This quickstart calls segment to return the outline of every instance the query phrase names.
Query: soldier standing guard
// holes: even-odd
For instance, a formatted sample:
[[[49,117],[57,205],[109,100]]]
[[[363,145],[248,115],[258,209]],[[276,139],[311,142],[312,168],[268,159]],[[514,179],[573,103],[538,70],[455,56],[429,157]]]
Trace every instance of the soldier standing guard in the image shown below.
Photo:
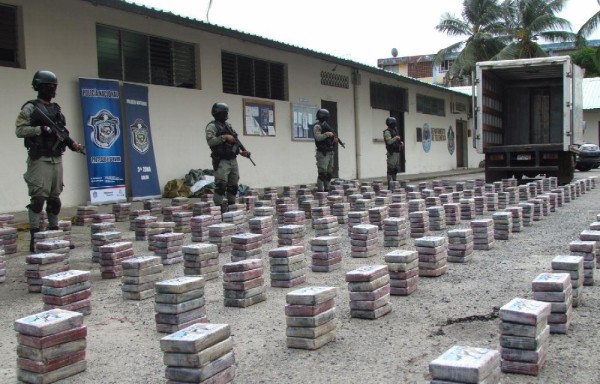
[[[220,206],[222,213],[227,212],[229,204],[235,204],[238,190],[239,172],[236,156],[239,154],[245,157],[250,157],[251,153],[241,148],[237,139],[237,134],[227,121],[229,108],[227,104],[219,102],[214,104],[211,111],[214,120],[209,123],[206,127],[206,139],[211,151],[211,155],[216,187],[213,198],[215,205]]]
[[[404,147],[404,144],[396,128],[397,124],[396,118],[392,117],[388,117],[386,120],[386,124],[388,128],[383,131],[383,134],[387,152],[386,154],[387,158],[387,176],[388,188],[390,188],[391,181],[396,181],[396,175],[400,168],[400,149]]]
[[[317,191],[321,192],[325,191],[329,191],[330,183],[332,177],[335,145],[338,143],[338,139],[332,129],[327,122],[329,115],[329,111],[326,109],[318,109],[316,116],[317,122],[313,128],[313,132],[316,148],[316,163],[318,172],[317,185]]]
[[[24,176],[30,198],[30,204],[27,205],[31,239],[30,240],[30,251],[34,253],[34,234],[40,230],[40,214],[45,204],[50,230],[57,230],[61,205],[60,195],[63,189],[63,177],[62,156],[67,146],[73,151],[82,152],[84,147],[68,136],[68,131],[65,127],[66,120],[58,104],[50,101],[56,96],[57,78],[53,72],[42,70],[35,73],[32,83],[33,89],[38,92],[37,100],[27,101],[23,106],[16,120],[16,136],[23,139],[28,152],[27,170]],[[62,142],[49,125],[51,123],[61,128],[66,136]]]

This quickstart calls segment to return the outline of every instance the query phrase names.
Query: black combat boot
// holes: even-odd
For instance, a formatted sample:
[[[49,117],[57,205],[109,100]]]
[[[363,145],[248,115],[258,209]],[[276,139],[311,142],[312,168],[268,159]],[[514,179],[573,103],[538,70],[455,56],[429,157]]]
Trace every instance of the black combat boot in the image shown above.
[[[29,249],[31,253],[33,253],[35,252],[34,241],[34,234],[40,231],[38,228],[31,228],[30,231],[30,245]]]

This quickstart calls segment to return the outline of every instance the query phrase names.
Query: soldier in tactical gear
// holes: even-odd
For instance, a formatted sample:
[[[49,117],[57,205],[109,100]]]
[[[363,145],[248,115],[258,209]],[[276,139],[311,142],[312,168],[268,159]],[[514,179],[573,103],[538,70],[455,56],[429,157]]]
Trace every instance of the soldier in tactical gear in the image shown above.
[[[237,160],[236,158],[238,154],[246,157],[250,157],[251,153],[241,149],[237,139],[237,134],[227,121],[229,108],[226,103],[218,102],[213,105],[211,112],[214,119],[206,127],[206,139],[211,151],[211,155],[216,187],[213,198],[215,205],[220,206],[222,213],[227,212],[229,204],[235,204],[238,190],[239,172]]]
[[[327,122],[329,115],[329,111],[326,109],[318,109],[316,116],[317,122],[313,128],[313,132],[316,148],[316,163],[318,172],[317,185],[317,189],[319,192],[328,191],[330,186],[330,182],[332,178],[335,145],[337,145],[338,140],[333,130]]]
[[[28,101],[23,105],[16,121],[16,136],[23,139],[28,152],[27,170],[24,176],[30,198],[30,205],[27,204],[31,238],[30,243],[30,251],[34,253],[34,234],[40,230],[40,214],[45,204],[50,230],[57,230],[61,205],[60,195],[63,189],[63,179],[62,156],[67,146],[73,151],[81,151],[83,146],[67,136],[65,140],[61,142],[53,132],[51,128],[37,117],[39,111],[47,116],[58,126],[64,127],[66,122],[59,105],[50,101],[56,96],[57,78],[54,73],[46,70],[40,70],[35,73],[32,83],[33,89],[38,92],[37,99]]]
[[[383,135],[387,152],[387,176],[388,188],[390,188],[391,181],[396,181],[396,175],[399,171],[400,167],[400,150],[405,146],[397,130],[397,120],[393,117],[388,117],[385,122],[388,128],[383,131]]]

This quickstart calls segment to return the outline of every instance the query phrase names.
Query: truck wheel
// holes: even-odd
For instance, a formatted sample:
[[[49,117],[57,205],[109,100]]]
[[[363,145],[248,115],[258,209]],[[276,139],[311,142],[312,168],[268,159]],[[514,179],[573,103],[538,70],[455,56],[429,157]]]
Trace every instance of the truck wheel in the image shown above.
[[[575,158],[573,154],[569,152],[563,152],[560,161],[559,165],[558,178],[558,185],[564,185],[569,183],[573,180],[575,167]]]

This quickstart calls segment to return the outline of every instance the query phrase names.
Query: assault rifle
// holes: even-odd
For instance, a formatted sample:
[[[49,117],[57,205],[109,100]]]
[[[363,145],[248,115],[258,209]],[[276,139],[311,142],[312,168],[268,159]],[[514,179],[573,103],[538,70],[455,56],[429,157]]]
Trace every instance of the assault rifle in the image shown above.
[[[229,134],[233,136],[235,138],[235,142],[242,151],[250,152],[244,147],[244,146],[239,139],[238,136],[237,132],[234,131],[230,123],[225,123],[225,126]],[[255,162],[252,160],[250,154],[247,158],[249,159],[254,166],[256,166]]]
[[[345,145],[342,140],[338,137],[337,132],[330,128],[329,124],[326,122],[324,122],[323,125],[329,128],[334,134],[334,138],[336,138],[338,143],[345,149],[346,148]]]
[[[65,127],[57,124],[51,119],[49,118],[47,114],[40,109],[39,106],[35,105],[31,117],[34,120],[41,121],[48,126],[56,137],[57,141],[53,146],[52,150],[56,150],[59,144],[63,142],[69,138],[69,134]],[[81,147],[77,152],[85,155],[85,148],[82,144]]]

